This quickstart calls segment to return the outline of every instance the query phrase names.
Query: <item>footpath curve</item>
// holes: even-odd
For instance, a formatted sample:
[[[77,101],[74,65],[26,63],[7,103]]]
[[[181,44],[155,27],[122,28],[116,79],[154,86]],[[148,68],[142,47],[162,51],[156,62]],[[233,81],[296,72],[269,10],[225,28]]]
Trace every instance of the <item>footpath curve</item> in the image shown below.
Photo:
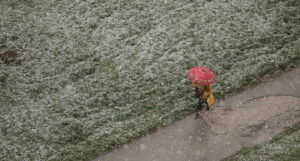
[[[267,81],[236,95],[217,102],[215,107],[209,111],[202,111],[200,120],[195,120],[192,114],[166,127],[158,129],[156,132],[141,138],[103,155],[91,161],[216,161],[227,157],[241,150],[241,148],[256,145],[269,140],[283,131],[287,128],[300,121],[300,68],[297,68],[276,78]]]

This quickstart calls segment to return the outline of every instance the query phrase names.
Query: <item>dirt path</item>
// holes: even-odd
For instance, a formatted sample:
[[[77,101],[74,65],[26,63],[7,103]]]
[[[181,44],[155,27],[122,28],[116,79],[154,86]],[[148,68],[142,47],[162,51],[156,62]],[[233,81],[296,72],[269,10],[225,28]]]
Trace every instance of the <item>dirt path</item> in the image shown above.
[[[129,144],[97,158],[92,161],[214,161],[222,159],[231,155],[239,151],[242,147],[255,145],[271,139],[273,137],[295,123],[300,121],[300,67],[275,79],[259,85],[235,96],[230,97],[217,103],[217,107],[210,111],[202,111],[201,120],[195,120],[193,114],[164,128],[158,130],[152,134],[136,140]]]

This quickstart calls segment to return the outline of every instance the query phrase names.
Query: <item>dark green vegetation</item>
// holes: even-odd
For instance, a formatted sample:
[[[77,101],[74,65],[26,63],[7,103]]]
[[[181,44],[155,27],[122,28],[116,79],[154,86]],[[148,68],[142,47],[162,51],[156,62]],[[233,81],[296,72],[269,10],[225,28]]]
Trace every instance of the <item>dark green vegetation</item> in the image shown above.
[[[131,0],[62,0],[0,0],[0,146],[0,157],[2,161],[17,160],[86,160],[133,139],[183,116],[192,111],[196,101],[193,97],[193,90],[186,79],[187,69],[196,66],[207,66],[217,75],[217,84],[213,87],[218,98],[257,82],[257,78],[269,73],[274,74],[285,69],[292,68],[299,64],[300,4],[298,0],[215,0],[211,1],[201,0],[163,0],[153,1]]]
[[[225,160],[226,161],[299,161],[300,159],[300,124],[297,124],[296,126],[282,134],[276,137],[271,141],[264,144],[263,145],[250,148],[246,148],[241,151],[240,153]]]

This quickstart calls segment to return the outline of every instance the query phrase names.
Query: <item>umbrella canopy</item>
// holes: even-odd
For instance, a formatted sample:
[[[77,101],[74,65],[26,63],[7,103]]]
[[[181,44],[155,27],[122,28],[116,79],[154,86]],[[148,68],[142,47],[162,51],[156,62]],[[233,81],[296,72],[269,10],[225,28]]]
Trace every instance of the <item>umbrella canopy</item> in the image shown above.
[[[190,69],[188,73],[188,75],[191,80],[192,81],[200,85],[205,86],[209,86],[213,84],[214,82],[215,84],[215,77],[213,73],[207,68],[203,67],[195,67],[191,69]]]

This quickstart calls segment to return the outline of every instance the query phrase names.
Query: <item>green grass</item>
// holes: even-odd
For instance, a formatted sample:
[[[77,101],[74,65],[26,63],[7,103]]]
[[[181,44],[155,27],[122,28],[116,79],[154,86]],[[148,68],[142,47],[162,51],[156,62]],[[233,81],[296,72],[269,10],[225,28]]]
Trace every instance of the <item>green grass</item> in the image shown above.
[[[298,0],[225,0],[215,1],[195,0],[150,1],[134,0],[83,0],[79,1],[69,0],[60,1],[54,0],[0,0],[0,54],[9,49],[17,51],[21,65],[12,63],[7,64],[0,58],[0,157],[2,161],[19,160],[48,160],[52,161],[87,160],[144,134],[156,128],[167,124],[186,115],[192,111],[196,101],[193,97],[193,91],[186,77],[187,70],[195,66],[207,66],[217,75],[217,83],[214,87],[215,94],[219,98],[236,91],[241,90],[250,85],[256,83],[258,78],[270,73],[275,74],[280,71],[299,65],[300,5]]]
[[[240,151],[239,153],[224,160],[225,161],[279,161],[299,161],[300,159],[300,123],[297,124],[297,125],[276,137],[272,140],[262,145],[257,146],[249,148],[245,148]]]

